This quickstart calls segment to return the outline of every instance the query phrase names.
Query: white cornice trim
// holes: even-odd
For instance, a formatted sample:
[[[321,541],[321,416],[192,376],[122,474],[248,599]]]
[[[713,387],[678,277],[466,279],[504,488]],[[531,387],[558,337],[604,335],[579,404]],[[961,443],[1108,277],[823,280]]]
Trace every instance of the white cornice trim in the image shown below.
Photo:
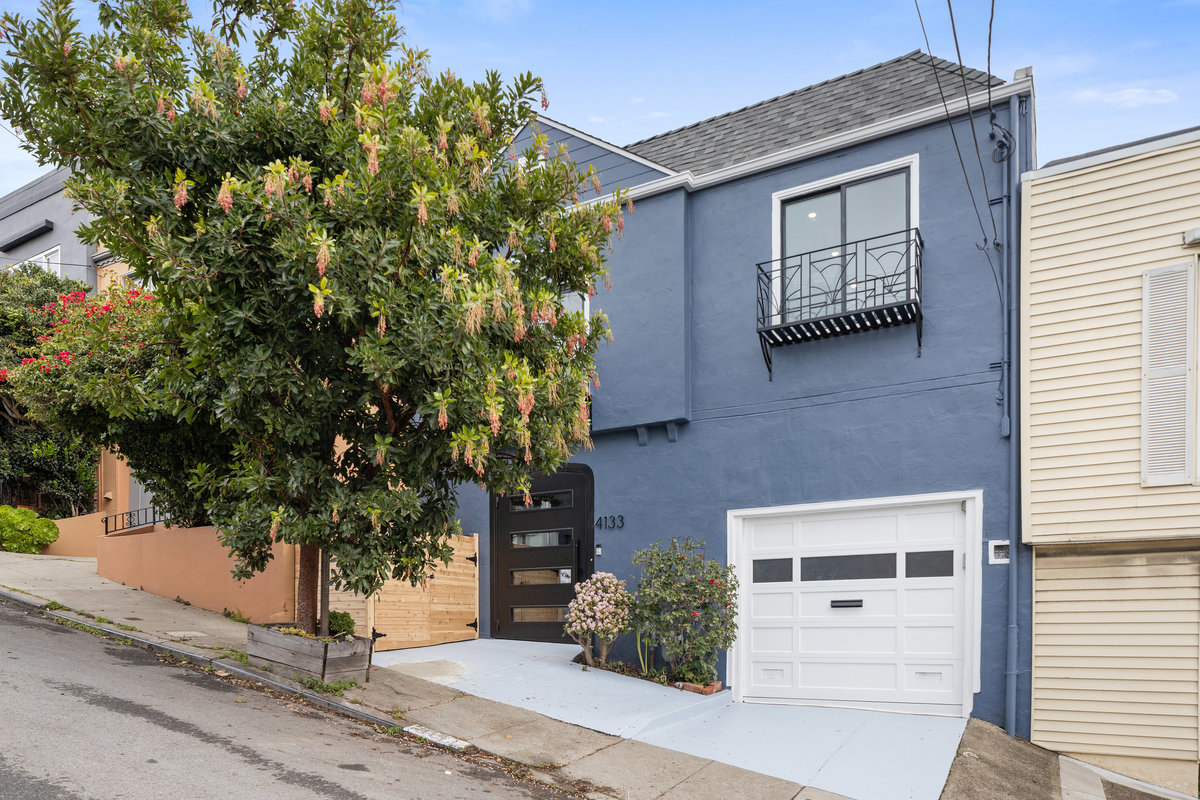
[[[675,171],[630,152],[612,144],[596,138],[584,132],[542,115],[538,115],[537,120],[539,124],[547,124],[563,132],[577,137],[594,145],[602,148],[655,170],[670,176],[677,174]]]
[[[974,114],[987,108],[988,92],[983,90],[967,97],[951,101],[944,107],[939,104],[877,123],[784,150],[746,162],[696,176],[687,171],[632,187],[627,192],[627,197],[635,200],[683,187],[690,191],[723,183],[889,135],[944,120],[948,114],[953,118],[966,112],[969,107]],[[1032,75],[991,89],[992,104],[1016,95],[1033,94]],[[613,196],[609,195],[587,203],[611,201]]]
[[[1190,132],[1123,147],[1110,151],[1023,173],[1021,177],[1022,181],[1035,180],[1085,170],[1093,167],[1197,142],[1200,141],[1200,129]]]

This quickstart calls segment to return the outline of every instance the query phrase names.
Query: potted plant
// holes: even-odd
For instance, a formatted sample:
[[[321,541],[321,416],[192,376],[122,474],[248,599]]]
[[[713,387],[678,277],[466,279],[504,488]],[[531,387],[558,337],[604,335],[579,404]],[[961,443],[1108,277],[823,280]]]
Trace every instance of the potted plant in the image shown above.
[[[251,664],[268,668],[274,673],[302,681],[308,677],[328,684],[343,681],[365,683],[368,679],[374,640],[354,635],[354,621],[347,612],[331,611],[329,615],[329,636],[316,636],[293,626],[248,625],[246,654]]]

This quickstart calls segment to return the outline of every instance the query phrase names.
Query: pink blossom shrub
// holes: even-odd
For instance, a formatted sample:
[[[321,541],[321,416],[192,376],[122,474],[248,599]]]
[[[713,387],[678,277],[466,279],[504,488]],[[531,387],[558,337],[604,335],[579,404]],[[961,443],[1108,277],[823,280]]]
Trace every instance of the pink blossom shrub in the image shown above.
[[[593,635],[596,641],[596,659],[601,667],[606,666],[609,653],[617,638],[630,629],[633,595],[625,589],[625,582],[608,572],[599,572],[575,586],[576,597],[571,601],[567,609],[565,631],[581,646],[586,664],[592,667],[595,663],[592,650]]]

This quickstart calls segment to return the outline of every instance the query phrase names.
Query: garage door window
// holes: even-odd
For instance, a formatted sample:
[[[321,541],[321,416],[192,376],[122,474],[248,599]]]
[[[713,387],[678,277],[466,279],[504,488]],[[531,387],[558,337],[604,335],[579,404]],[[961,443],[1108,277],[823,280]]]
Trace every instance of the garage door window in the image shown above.
[[[838,556],[807,557],[801,559],[801,581],[825,581],[875,579],[891,579],[896,577],[896,553],[859,554]]]
[[[905,557],[905,577],[912,578],[947,577],[954,575],[954,550],[943,550],[942,551],[908,552]]]
[[[757,583],[788,582],[793,581],[793,558],[776,558],[774,559],[754,559],[753,564],[753,571],[752,582]]]

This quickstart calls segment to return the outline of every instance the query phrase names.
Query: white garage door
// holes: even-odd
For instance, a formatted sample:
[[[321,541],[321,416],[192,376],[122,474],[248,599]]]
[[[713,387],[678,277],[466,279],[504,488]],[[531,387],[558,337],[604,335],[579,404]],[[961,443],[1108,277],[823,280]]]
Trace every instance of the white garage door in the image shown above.
[[[970,697],[967,663],[972,660],[968,640],[973,618],[968,612],[970,588],[967,571],[967,501],[917,502],[842,510],[825,505],[740,518],[730,532],[735,539],[742,599],[735,688],[744,701],[841,705],[921,713],[964,714]]]

